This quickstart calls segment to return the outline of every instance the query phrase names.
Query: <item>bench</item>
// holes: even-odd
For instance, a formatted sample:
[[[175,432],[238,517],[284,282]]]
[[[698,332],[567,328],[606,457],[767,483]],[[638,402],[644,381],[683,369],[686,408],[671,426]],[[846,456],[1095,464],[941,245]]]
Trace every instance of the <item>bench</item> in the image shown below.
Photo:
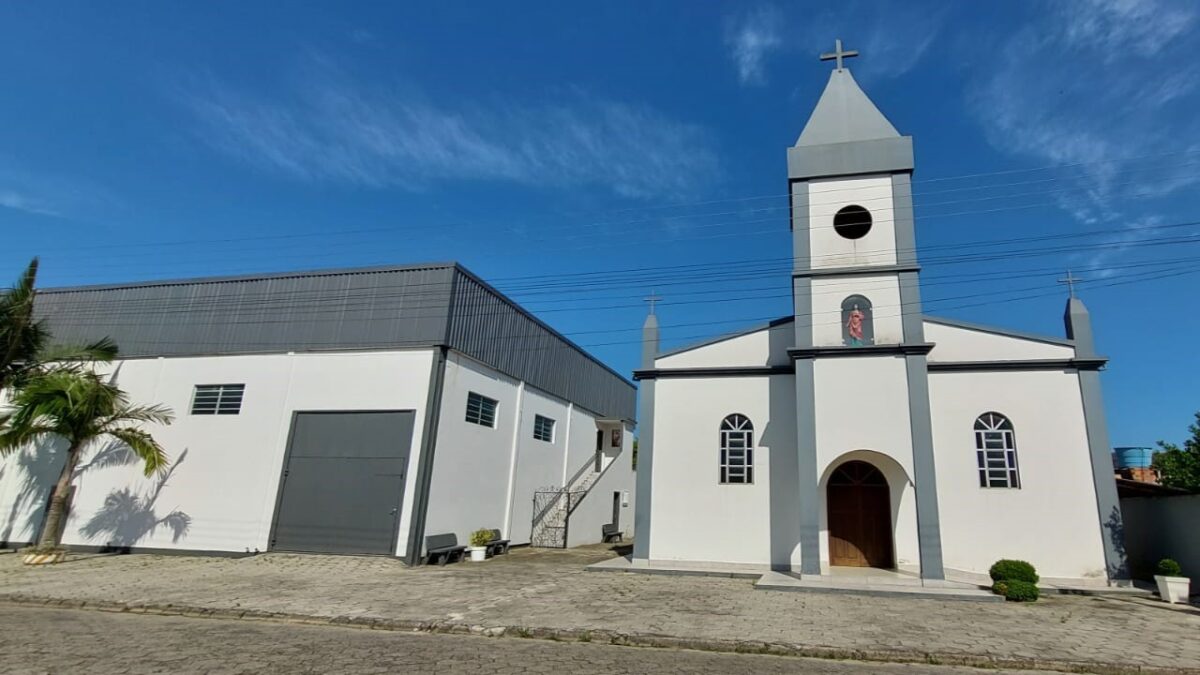
[[[509,549],[510,540],[501,538],[501,534],[499,529],[490,529],[492,538],[486,546],[488,555],[508,554]]]
[[[610,524],[612,523],[602,525],[602,543],[606,543],[623,541],[623,532],[619,530],[616,524]]]
[[[425,542],[426,556],[425,560],[426,564],[431,564],[436,560],[440,559],[440,564],[444,566],[448,562],[462,559],[466,550],[465,546],[458,545],[456,534],[451,533],[425,536]]]

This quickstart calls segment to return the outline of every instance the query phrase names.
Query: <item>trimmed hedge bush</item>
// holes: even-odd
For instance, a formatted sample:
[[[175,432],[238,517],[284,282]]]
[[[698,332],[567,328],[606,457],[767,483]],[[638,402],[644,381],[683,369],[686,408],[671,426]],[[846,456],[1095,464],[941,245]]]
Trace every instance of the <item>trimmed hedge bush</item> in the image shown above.
[[[1179,563],[1173,559],[1169,558],[1165,558],[1160,560],[1157,566],[1157,573],[1162,576],[1178,577],[1182,576],[1182,569]]]
[[[999,582],[1006,584],[1004,596],[1008,601],[1023,602],[1031,602],[1036,601],[1039,597],[1039,590],[1035,583],[1018,580],[1011,580],[1004,582]]]
[[[1036,584],[1040,578],[1031,564],[1025,561],[1017,560],[1002,559],[993,564],[988,572],[993,582],[1002,581],[1019,581]]]
[[[1008,590],[1008,581],[1001,580],[997,581],[993,584],[991,589],[994,594],[1002,596],[1007,596]]]

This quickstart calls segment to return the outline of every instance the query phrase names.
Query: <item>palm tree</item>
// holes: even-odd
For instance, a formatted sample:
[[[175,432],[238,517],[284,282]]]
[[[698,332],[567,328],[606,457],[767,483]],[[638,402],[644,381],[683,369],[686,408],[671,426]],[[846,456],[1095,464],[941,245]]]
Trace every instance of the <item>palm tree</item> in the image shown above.
[[[163,406],[132,406],[126,393],[91,370],[74,367],[43,369],[31,376],[14,393],[10,406],[11,414],[0,431],[0,457],[30,444],[42,450],[46,442],[58,439],[67,444],[66,459],[60,475],[51,492],[49,507],[38,539],[37,550],[50,550],[58,548],[72,478],[82,456],[90,447],[101,442],[117,442],[126,446],[142,461],[145,474],[149,476],[165,471],[168,466],[167,456],[160,444],[141,425],[147,423],[170,424],[174,412]]]
[[[83,347],[53,347],[49,345],[51,337],[44,320],[36,320],[34,313],[35,286],[39,262],[35,257],[20,278],[11,288],[0,291],[0,390],[20,385],[21,381],[37,371],[41,364],[52,362],[91,361],[111,361],[117,355],[117,345],[106,337]]]

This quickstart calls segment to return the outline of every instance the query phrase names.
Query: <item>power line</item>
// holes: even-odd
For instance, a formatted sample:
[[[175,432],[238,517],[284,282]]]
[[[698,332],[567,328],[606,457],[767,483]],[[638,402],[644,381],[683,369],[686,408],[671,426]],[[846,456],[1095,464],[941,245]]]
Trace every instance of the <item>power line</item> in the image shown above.
[[[265,241],[327,236],[343,236],[347,234],[388,233],[429,229],[428,224],[409,228],[387,227],[291,234],[149,242],[130,242],[77,246],[59,246],[59,250],[101,250],[111,248],[127,249],[134,247],[189,246],[211,243],[242,243],[250,241]],[[1071,168],[1095,164],[1102,164],[1200,153],[1199,149],[1124,159],[1113,159],[1037,168],[981,173],[912,181],[912,185],[997,175],[1008,175],[1060,168]],[[614,221],[565,226],[557,229],[587,229],[597,226],[617,224],[635,224],[679,218],[700,218],[729,215],[741,215],[742,212],[730,211],[716,214],[685,214],[620,222]],[[1074,176],[1004,184],[971,186],[936,191],[914,192],[911,197],[952,192],[1008,187],[1078,179]],[[791,197],[789,193],[772,195],[704,201],[644,208],[680,208],[688,206],[740,201]],[[1024,196],[1069,190],[1065,188],[1049,192],[1021,193],[938,203],[917,203],[920,208],[950,204]],[[1194,166],[1197,162],[1149,167],[1135,167],[1125,170],[1125,174],[1136,172]],[[815,194],[825,195],[836,192],[863,190],[860,186],[817,191]],[[473,225],[465,222],[445,224],[438,227],[459,227]],[[783,210],[791,206],[769,207],[770,210]],[[1133,184],[1140,181],[1128,181],[1120,184]],[[764,210],[755,208],[751,213]]]
[[[586,290],[592,291],[651,285],[667,286],[713,282],[739,281],[771,277],[787,272],[778,263],[791,263],[791,257],[762,261],[747,261],[752,267],[741,265],[720,265],[725,271],[711,271],[711,267],[693,265],[675,266],[683,269],[635,268],[637,275],[609,273],[614,278],[600,281],[590,278],[581,282],[559,279],[553,275],[516,277],[527,282],[501,286],[506,294],[521,297],[578,293],[580,283],[586,284]],[[1200,243],[1199,235],[1151,238],[1133,242],[1104,242],[1088,245],[1075,244],[1059,246],[1018,248],[1000,251],[968,252],[981,246],[1058,240],[1076,235],[1052,235],[974,242],[959,246],[930,247],[945,253],[925,258],[925,266],[962,264],[1098,250],[1127,249],[1174,244]],[[285,303],[292,304],[304,300],[316,301],[349,297],[354,289],[293,291],[283,296],[271,291],[253,293],[240,289],[233,292],[194,299],[184,311],[193,312],[220,305],[235,297],[243,309],[259,309]],[[361,289],[362,302],[368,304],[392,298],[415,300],[444,298],[450,291],[446,281],[390,284]],[[98,299],[90,303],[90,314],[102,313],[107,305],[154,307],[175,307],[177,303],[170,299],[129,300],[124,298]],[[1200,224],[1196,221],[1158,226],[1154,229],[1168,229]],[[964,248],[966,252],[949,253]],[[536,278],[545,280],[529,282]]]

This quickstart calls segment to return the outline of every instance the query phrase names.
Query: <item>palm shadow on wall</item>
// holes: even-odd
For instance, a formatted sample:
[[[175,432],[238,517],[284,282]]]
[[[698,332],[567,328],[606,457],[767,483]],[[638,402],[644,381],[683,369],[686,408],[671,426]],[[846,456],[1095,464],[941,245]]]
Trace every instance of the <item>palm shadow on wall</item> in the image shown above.
[[[157,503],[166,484],[177,468],[186,458],[189,450],[185,449],[164,474],[155,479],[153,487],[146,492],[137,492],[128,487],[111,491],[100,508],[80,529],[80,533],[90,540],[103,539],[106,549],[127,549],[135,545],[161,528],[170,530],[173,543],[177,543],[186,536],[191,524],[191,517],[178,508],[160,516],[157,509]],[[116,448],[114,453],[126,453],[123,463],[131,463],[137,460],[127,448]],[[100,453],[88,466],[92,466],[104,453]]]
[[[56,445],[51,448],[25,449],[17,454],[14,462],[6,465],[5,472],[12,471],[23,478],[18,491],[11,504],[0,535],[0,544],[7,546],[32,543],[40,530],[44,519],[50,491],[61,470],[65,456],[63,447]],[[22,512],[27,514],[24,523],[18,524]]]

